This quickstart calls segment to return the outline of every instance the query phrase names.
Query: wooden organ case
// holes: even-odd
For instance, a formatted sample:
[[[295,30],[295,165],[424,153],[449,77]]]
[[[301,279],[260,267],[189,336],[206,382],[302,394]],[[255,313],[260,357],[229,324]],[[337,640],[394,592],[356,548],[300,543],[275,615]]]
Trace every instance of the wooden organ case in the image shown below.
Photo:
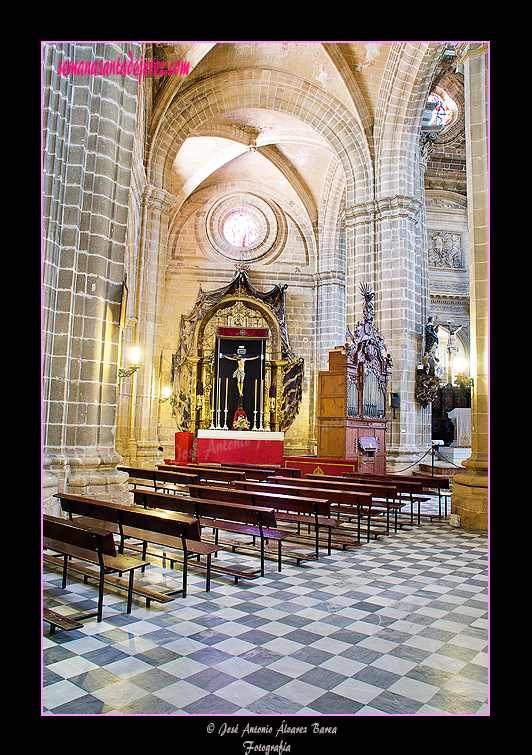
[[[384,342],[374,325],[375,312],[373,302],[374,294],[366,284],[361,284],[360,290],[364,299],[364,322],[358,322],[353,335],[348,328],[345,346],[336,348],[329,353],[329,370],[318,372],[318,458],[357,459],[359,472],[386,471],[387,385],[392,362]]]

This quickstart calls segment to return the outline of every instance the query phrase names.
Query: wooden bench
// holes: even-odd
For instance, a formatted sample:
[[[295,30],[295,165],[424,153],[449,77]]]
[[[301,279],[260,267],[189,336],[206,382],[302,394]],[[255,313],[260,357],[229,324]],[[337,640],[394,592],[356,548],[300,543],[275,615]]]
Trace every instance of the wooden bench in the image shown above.
[[[176,486],[181,487],[185,486],[190,482],[195,482],[199,481],[199,477],[192,472],[177,470],[170,472],[163,469],[152,469],[118,466],[117,470],[126,472],[129,476],[129,481],[133,486],[134,491],[139,485],[144,486],[153,487],[154,491],[163,490],[170,492],[176,492]]]
[[[392,484],[396,487],[399,499],[404,500],[403,493],[410,504],[410,524],[414,526],[414,508],[417,503],[417,524],[419,525],[421,521],[421,504],[429,500],[429,496],[423,496],[423,484],[416,478],[404,477],[401,475],[396,475],[381,473],[349,473],[343,473],[344,479],[351,480],[365,484]]]
[[[43,622],[49,623],[50,627],[50,636],[53,636],[57,627],[66,630],[73,630],[83,628],[83,624],[76,619],[59,614],[47,608],[43,608],[42,615]]]
[[[431,521],[435,518],[442,519],[442,498],[445,512],[443,516],[447,517],[447,498],[451,492],[451,482],[449,478],[436,475],[428,475],[418,474],[408,475],[387,473],[372,473],[373,477],[378,478],[386,474],[387,477],[400,480],[401,482],[410,484],[412,486],[409,491],[410,497],[417,497],[417,484],[421,483],[423,493],[437,491],[439,507],[439,514],[421,514],[421,516],[427,516]]]
[[[265,564],[265,556],[268,551],[267,543],[270,539],[277,543],[277,555],[278,571],[282,570],[283,542],[290,533],[278,529],[274,509],[265,507],[246,506],[236,503],[191,496],[187,498],[179,497],[171,497],[137,490],[134,494],[135,503],[148,507],[169,507],[173,511],[179,511],[194,514],[202,527],[212,528],[215,534],[215,543],[219,543],[219,530],[239,535],[248,535],[254,538],[251,545],[237,542],[233,540],[225,541],[224,545],[230,546],[234,552],[238,548],[256,552],[255,538],[260,538],[260,576],[264,576]],[[225,567],[223,573],[230,573],[235,579],[250,578],[251,574]],[[299,562],[307,558],[304,553],[292,556]],[[220,489],[222,494],[229,491],[224,487]],[[215,569],[221,571],[222,567],[216,564]]]
[[[297,477],[301,478],[301,470],[294,468],[289,468],[273,466],[238,464],[232,464],[224,462],[220,465],[224,468],[229,468],[246,472],[246,479],[253,479],[262,480],[270,476],[274,475],[292,477]]]
[[[159,469],[172,472],[177,468],[180,474],[184,472],[197,475],[199,482],[216,482],[216,484],[225,484],[230,485],[236,480],[245,480],[245,473],[240,470],[223,468],[216,466],[202,466],[198,465],[188,466],[178,466],[162,464],[157,466]]]
[[[388,526],[382,530],[379,526],[379,522],[382,518],[383,510],[379,507],[374,505],[371,492],[360,490],[344,491],[325,488],[309,483],[305,480],[288,480],[281,478],[268,478],[268,483],[248,483],[245,487],[249,490],[254,489],[258,490],[260,485],[263,491],[274,495],[278,492],[283,495],[302,496],[308,498],[320,498],[328,501],[329,507],[329,516],[334,517],[335,526],[336,530],[329,531],[330,538],[335,545],[345,549],[346,544],[352,544],[344,536],[351,531],[351,520],[356,519],[356,530],[358,543],[362,543],[362,536],[365,532],[366,541],[388,534]]]
[[[63,573],[62,588],[66,588],[68,567],[73,568],[69,560],[73,558],[83,562],[87,562],[98,567],[98,607],[96,613],[84,614],[85,619],[96,614],[98,623],[102,620],[104,587],[106,577],[111,574],[129,572],[129,577],[127,587],[127,613],[131,613],[135,570],[145,566],[149,563],[137,557],[126,556],[117,552],[112,532],[99,530],[76,523],[47,515],[43,515],[43,548],[58,553],[63,559]]]
[[[313,527],[315,534],[315,541],[316,557],[319,557],[320,533],[322,529],[328,530],[327,543],[328,554],[331,555],[332,539],[332,530],[339,527],[338,519],[331,517],[329,501],[314,496],[309,492],[300,491],[294,496],[295,489],[279,486],[272,490],[272,485],[255,481],[235,482],[235,489],[250,493],[250,502],[260,504],[265,502],[258,499],[267,495],[268,505],[274,506],[278,520],[296,524],[298,537],[305,537],[301,530],[301,525],[308,526],[309,530]]]
[[[331,530],[338,526],[337,520],[330,518],[330,509],[327,501],[316,498],[307,498],[295,495],[284,494],[270,488],[269,492],[245,490],[242,482],[236,482],[234,487],[226,489],[203,485],[189,485],[190,495],[200,498],[205,498],[245,504],[251,506],[263,506],[275,508],[277,520],[314,526],[315,530],[315,548],[316,558],[319,558],[319,537],[320,527],[329,529],[328,547],[330,554],[331,540]],[[344,545],[352,545],[355,543],[345,540]],[[297,540],[302,538],[299,526]],[[297,538],[290,532],[292,540]]]
[[[403,521],[398,520],[398,515],[405,506],[405,501],[400,498],[397,487],[392,481],[382,480],[373,480],[369,479],[361,481],[344,477],[321,475],[307,475],[305,479],[311,484],[339,490],[357,490],[370,492],[373,496],[374,503],[375,507],[387,508],[387,524],[388,530],[390,523],[390,514],[393,513],[394,517],[394,530],[397,531],[397,527],[403,527]],[[413,524],[412,515],[411,516],[411,524]]]
[[[312,476],[308,475],[302,481],[292,480],[283,480],[281,484],[295,488],[298,484],[311,489],[318,488],[328,491],[331,502],[341,503],[349,505],[348,501],[350,495],[358,496],[362,499],[356,504],[362,506],[361,513],[363,519],[367,515],[375,520],[380,519],[382,514],[386,513],[386,533],[390,533],[390,515],[394,514],[394,528],[397,532],[398,520],[397,515],[405,503],[396,500],[396,489],[389,483],[378,484],[369,482],[364,484],[336,477],[320,475]],[[268,478],[268,482],[278,485],[280,481],[277,477]],[[370,523],[368,518],[368,524],[367,541],[371,536]],[[347,494],[347,498],[342,499],[337,496],[338,492]],[[374,529],[376,536],[384,533]],[[364,495],[370,497],[364,499]]]
[[[223,548],[202,541],[199,523],[196,517],[183,513],[171,514],[167,511],[153,512],[140,511],[132,506],[67,494],[57,493],[62,508],[72,520],[75,514],[86,524],[102,522],[120,537],[120,551],[123,552],[125,541],[131,539],[141,541],[142,558],[146,560],[149,543],[183,552],[183,585],[181,590],[163,593],[168,596],[181,593],[184,598],[187,593],[187,567],[192,558],[198,559],[202,556],[207,557],[206,592],[210,591],[211,567],[211,556]],[[135,549],[135,546],[128,544],[128,547]]]

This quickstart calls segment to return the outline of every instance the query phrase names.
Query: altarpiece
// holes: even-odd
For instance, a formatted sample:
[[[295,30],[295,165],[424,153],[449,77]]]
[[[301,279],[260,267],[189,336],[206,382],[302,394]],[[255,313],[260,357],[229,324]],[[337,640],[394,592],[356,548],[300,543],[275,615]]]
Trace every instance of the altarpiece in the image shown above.
[[[287,285],[277,285],[267,292],[261,292],[250,282],[245,268],[240,266],[230,283],[214,291],[205,292],[200,288],[196,303],[189,315],[181,317],[179,345],[172,359],[173,413],[178,431],[195,433],[199,430],[249,430],[283,432],[292,424],[298,412],[302,396],[303,360],[296,357],[289,343],[286,319],[285,300]],[[245,365],[237,362],[239,356],[245,358]],[[245,416],[248,425],[238,417]]]

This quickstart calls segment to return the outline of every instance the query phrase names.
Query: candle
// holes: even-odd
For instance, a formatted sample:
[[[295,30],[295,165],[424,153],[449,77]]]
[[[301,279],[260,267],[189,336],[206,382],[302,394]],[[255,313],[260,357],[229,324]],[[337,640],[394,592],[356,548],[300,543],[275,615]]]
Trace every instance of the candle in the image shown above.
[[[219,376],[218,380],[218,384],[217,401],[217,405],[219,411],[220,405],[220,399],[221,383],[221,379]]]
[[[228,378],[226,377],[225,396],[225,410],[227,410],[227,403],[228,385]]]
[[[257,380],[255,380],[255,404],[254,409],[256,412],[257,408]]]

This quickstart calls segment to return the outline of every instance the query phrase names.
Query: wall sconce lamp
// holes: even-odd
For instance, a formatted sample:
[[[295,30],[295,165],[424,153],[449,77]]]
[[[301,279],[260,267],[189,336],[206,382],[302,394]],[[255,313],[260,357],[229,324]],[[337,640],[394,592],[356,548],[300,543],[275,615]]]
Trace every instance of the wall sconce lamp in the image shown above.
[[[139,369],[140,353],[140,349],[136,348],[132,348],[129,353],[131,365],[129,368],[119,368],[118,373],[118,377],[121,379],[132,375]]]
[[[164,398],[159,398],[159,403],[163,403],[170,399],[172,391],[171,387],[165,386],[162,391],[162,396],[163,394]]]

